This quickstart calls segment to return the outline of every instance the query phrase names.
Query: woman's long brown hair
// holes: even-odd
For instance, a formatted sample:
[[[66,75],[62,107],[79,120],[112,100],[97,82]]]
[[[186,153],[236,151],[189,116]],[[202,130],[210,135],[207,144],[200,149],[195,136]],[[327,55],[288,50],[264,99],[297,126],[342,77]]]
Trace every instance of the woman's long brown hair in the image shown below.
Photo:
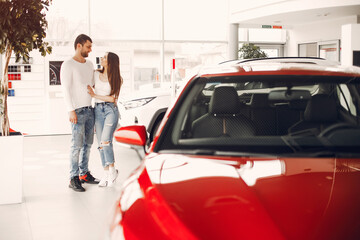
[[[107,69],[107,74],[111,88],[110,96],[115,96],[116,100],[118,98],[123,81],[123,78],[121,77],[120,70],[120,62],[119,57],[115,53],[109,52],[108,53],[107,58],[107,62],[108,66]],[[104,68],[99,71],[102,73],[104,72]]]

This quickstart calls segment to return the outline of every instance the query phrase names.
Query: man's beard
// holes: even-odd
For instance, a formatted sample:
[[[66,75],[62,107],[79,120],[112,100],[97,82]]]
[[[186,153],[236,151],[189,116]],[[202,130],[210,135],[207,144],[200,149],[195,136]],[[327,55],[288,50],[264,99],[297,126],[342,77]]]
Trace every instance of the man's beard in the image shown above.
[[[86,52],[81,52],[82,57],[86,58],[87,56],[88,58],[88,53]]]

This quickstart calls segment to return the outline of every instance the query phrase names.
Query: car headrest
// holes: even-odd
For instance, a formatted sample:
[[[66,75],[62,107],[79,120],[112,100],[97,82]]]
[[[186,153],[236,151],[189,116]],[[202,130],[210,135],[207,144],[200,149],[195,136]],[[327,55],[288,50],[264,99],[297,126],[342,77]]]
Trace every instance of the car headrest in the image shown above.
[[[305,121],[314,122],[336,122],[338,118],[337,115],[337,108],[335,99],[328,97],[330,96],[320,94],[318,95],[314,95],[309,101],[307,105],[304,113],[304,117]]]
[[[213,114],[235,114],[239,112],[240,101],[239,100],[238,95],[234,87],[228,86],[223,86],[221,87],[216,87],[214,91],[209,104],[209,112]]]

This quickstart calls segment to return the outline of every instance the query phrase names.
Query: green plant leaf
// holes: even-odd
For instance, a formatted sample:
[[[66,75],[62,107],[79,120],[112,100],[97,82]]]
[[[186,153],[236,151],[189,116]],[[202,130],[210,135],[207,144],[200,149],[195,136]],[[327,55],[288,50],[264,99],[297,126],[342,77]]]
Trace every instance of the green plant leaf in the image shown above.
[[[239,58],[242,59],[260,58],[266,58],[268,57],[266,53],[259,49],[261,48],[251,43],[247,44],[246,42],[239,50]]]

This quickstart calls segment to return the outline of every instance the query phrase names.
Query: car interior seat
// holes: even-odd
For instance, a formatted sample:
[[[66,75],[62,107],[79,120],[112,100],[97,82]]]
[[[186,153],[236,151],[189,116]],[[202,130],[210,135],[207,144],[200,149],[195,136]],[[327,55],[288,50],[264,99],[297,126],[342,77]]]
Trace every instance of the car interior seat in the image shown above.
[[[287,132],[291,135],[317,135],[323,130],[329,126],[338,122],[339,122],[337,110],[337,105],[335,100],[327,95],[323,94],[319,94],[313,96],[308,102],[305,109],[304,114],[304,118],[290,127]]]
[[[255,128],[252,121],[240,113],[241,104],[237,93],[234,87],[230,86],[223,86],[215,88],[209,104],[209,112],[201,117],[195,120],[192,125],[192,135],[194,138],[211,137],[231,137],[255,135]]]
[[[276,135],[276,111],[275,109],[270,107],[268,99],[268,94],[265,94],[262,93],[258,94],[253,94],[250,101],[248,105],[250,106],[250,114],[251,120],[255,123],[257,135]]]

